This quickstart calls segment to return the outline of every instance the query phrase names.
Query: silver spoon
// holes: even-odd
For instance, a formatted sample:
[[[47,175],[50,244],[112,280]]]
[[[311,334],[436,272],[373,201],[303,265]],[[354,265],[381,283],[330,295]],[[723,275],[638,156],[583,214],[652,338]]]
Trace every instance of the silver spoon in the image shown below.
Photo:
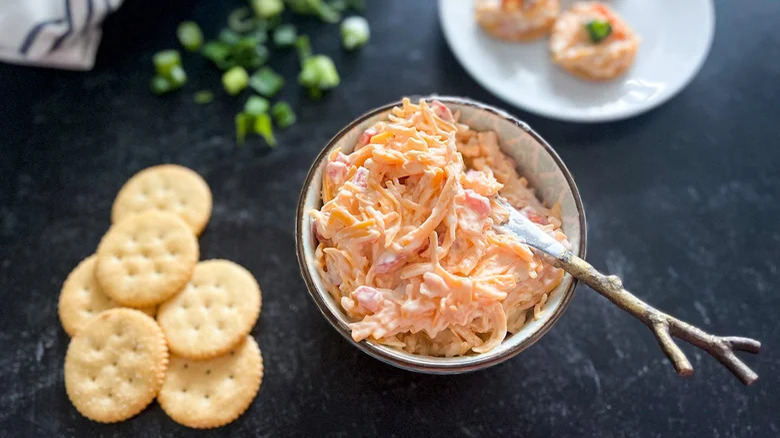
[[[758,375],[736,356],[735,351],[744,351],[756,354],[760,351],[761,343],[754,339],[742,337],[723,337],[713,335],[663,312],[642,301],[624,288],[621,279],[614,275],[604,275],[584,260],[576,256],[508,203],[504,198],[497,196],[495,201],[509,212],[509,221],[493,226],[499,232],[515,235],[531,247],[553,258],[554,264],[586,284],[624,310],[640,320],[653,331],[662,349],[674,366],[680,376],[690,376],[693,372],[692,364],[671,337],[681,339],[705,351],[718,360],[746,385],[750,385],[758,379]]]

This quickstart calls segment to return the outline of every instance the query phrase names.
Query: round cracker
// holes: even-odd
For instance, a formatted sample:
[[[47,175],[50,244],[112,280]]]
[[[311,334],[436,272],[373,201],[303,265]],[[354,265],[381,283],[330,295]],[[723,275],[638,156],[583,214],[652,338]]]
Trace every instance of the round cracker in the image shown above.
[[[170,366],[163,385],[158,396],[158,401],[163,410],[176,422],[192,428],[215,428],[232,422],[247,410],[260,388],[263,376],[263,361],[260,349],[254,339],[247,335],[240,344],[224,355],[209,359],[190,359],[172,355]]]
[[[96,277],[104,292],[109,296],[121,304],[134,307],[149,306],[157,304],[169,298],[185,286],[191,275],[199,256],[199,249],[197,239],[184,221],[177,216],[170,213],[155,211],[148,211],[130,217],[112,226],[100,242],[97,253]]]
[[[203,178],[191,169],[177,165],[169,164],[150,167],[143,170],[131,177],[119,191],[112,207],[112,222],[117,223],[134,214],[151,210],[158,210],[170,212],[178,215],[190,226],[194,233],[200,234],[205,227],[210,217],[212,208],[212,195],[209,187]]]
[[[261,292],[256,280],[250,272],[236,263],[225,260],[209,260],[198,263],[189,282],[181,292],[161,305],[157,315],[158,321],[166,336],[172,353],[181,356],[193,358],[207,358],[223,354],[239,343],[250,333],[260,313],[262,299]]]
[[[77,332],[92,318],[101,312],[113,308],[120,307],[120,304],[113,300],[103,292],[95,277],[96,256],[92,255],[80,262],[68,276],[64,283],[59,297],[58,312],[64,330],[71,336]],[[137,309],[152,317],[155,317],[156,307],[145,307]]]
[[[105,311],[93,318],[71,339],[65,359],[64,372],[66,392],[74,407],[84,416],[95,421],[107,423],[125,420],[141,412],[155,397],[163,383],[168,362],[168,353],[163,333],[153,318],[137,310],[122,308],[118,308]]]

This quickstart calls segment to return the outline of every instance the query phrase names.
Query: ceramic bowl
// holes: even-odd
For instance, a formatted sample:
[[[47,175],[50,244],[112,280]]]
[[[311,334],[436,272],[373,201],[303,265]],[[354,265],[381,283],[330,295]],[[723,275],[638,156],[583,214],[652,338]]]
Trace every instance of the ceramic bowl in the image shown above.
[[[321,207],[321,189],[322,175],[328,155],[337,147],[346,153],[351,152],[361,133],[379,120],[385,119],[390,110],[401,102],[394,102],[367,112],[349,124],[331,139],[314,161],[304,182],[297,207],[296,230],[296,249],[301,272],[311,296],[321,313],[342,336],[359,349],[376,359],[407,370],[436,374],[454,374],[486,368],[513,357],[539,340],[561,316],[572,299],[577,281],[567,273],[560,285],[550,294],[540,318],[529,320],[519,332],[507,336],[502,344],[489,352],[450,358],[435,357],[413,354],[367,340],[354,342],[348,324],[352,322],[326,290],[316,267],[315,255],[316,241],[308,212]],[[501,149],[517,162],[519,173],[527,178],[541,200],[548,206],[558,201],[562,208],[562,227],[573,247],[573,252],[584,259],[586,248],[586,225],[582,202],[573,178],[561,159],[551,146],[525,123],[499,109],[466,98],[434,96],[454,112],[460,111],[460,120],[478,131],[493,130],[499,135]]]

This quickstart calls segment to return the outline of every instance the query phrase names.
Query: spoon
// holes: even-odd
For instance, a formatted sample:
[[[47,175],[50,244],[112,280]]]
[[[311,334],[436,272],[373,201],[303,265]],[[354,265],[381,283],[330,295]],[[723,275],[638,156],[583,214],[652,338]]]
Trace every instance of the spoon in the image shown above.
[[[760,352],[761,342],[751,338],[713,335],[663,312],[642,301],[624,288],[621,279],[614,275],[604,275],[584,260],[573,253],[513,207],[502,197],[496,196],[497,203],[509,212],[509,219],[505,223],[494,225],[494,229],[502,233],[514,235],[531,247],[551,257],[555,266],[561,268],[641,321],[653,331],[661,348],[668,357],[680,376],[690,376],[693,372],[692,364],[671,337],[681,339],[705,351],[718,360],[746,385],[750,385],[758,379],[758,375],[736,356],[735,351],[744,351],[756,354]]]

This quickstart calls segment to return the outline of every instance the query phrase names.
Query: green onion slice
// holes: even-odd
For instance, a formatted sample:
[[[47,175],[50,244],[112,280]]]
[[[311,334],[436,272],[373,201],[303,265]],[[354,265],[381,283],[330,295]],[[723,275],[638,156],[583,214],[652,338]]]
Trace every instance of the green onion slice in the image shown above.
[[[261,114],[267,113],[270,106],[270,104],[268,100],[259,96],[251,96],[245,104],[244,108],[244,112],[248,114],[253,116],[257,116]]]
[[[158,75],[166,77],[170,74],[171,69],[181,65],[181,58],[179,52],[176,50],[164,50],[154,54],[152,60]]]
[[[249,80],[249,86],[262,96],[272,97],[278,93],[284,84],[284,78],[268,67],[264,67],[253,74]]]
[[[612,33],[612,28],[610,22],[606,20],[592,20],[585,24],[585,28],[588,33],[590,38],[593,43],[598,43],[608,37]]]
[[[279,127],[283,129],[288,127],[294,124],[297,120],[296,116],[291,107],[286,101],[280,101],[275,103],[271,109],[271,114],[273,118],[275,124]]]
[[[370,30],[368,22],[365,18],[358,16],[353,16],[345,19],[341,24],[340,31],[344,48],[348,50],[353,50],[366,44],[370,38]]]
[[[193,96],[193,100],[198,104],[206,104],[211,103],[214,99],[214,95],[211,91],[207,90],[203,90],[196,92]]]
[[[175,88],[179,88],[185,84],[187,80],[187,77],[185,72],[181,66],[177,65],[172,68],[169,73],[168,78],[171,83]]]
[[[276,141],[273,132],[271,117],[267,114],[263,113],[258,115],[254,117],[254,132],[262,136],[270,147],[275,147]]]
[[[295,45],[299,60],[302,66],[306,59],[312,56],[312,52],[310,40],[308,36],[304,34],[299,36],[296,38]]]
[[[232,11],[228,17],[228,27],[235,32],[244,33],[252,31],[258,28],[259,22],[255,17],[251,9],[247,7],[241,7]]]
[[[280,15],[284,9],[284,4],[282,0],[251,0],[250,3],[254,11],[257,16],[266,19]]]
[[[153,93],[159,95],[167,93],[175,89],[167,78],[157,75],[152,78],[150,83],[150,87]]]
[[[250,132],[250,128],[252,127],[253,117],[242,112],[237,114],[234,119],[235,121],[236,137],[236,141],[239,146],[244,144],[247,133]]]
[[[224,73],[222,77],[223,88],[231,95],[235,95],[239,93],[247,87],[249,78],[245,68],[236,65]]]
[[[297,32],[295,26],[288,24],[284,24],[286,25],[281,25],[274,30],[273,34],[273,38],[274,44],[278,47],[291,47],[295,44],[297,36]]]
[[[182,46],[189,51],[196,51],[200,49],[204,41],[203,34],[198,24],[192,21],[187,21],[180,23],[177,29],[177,37]]]

